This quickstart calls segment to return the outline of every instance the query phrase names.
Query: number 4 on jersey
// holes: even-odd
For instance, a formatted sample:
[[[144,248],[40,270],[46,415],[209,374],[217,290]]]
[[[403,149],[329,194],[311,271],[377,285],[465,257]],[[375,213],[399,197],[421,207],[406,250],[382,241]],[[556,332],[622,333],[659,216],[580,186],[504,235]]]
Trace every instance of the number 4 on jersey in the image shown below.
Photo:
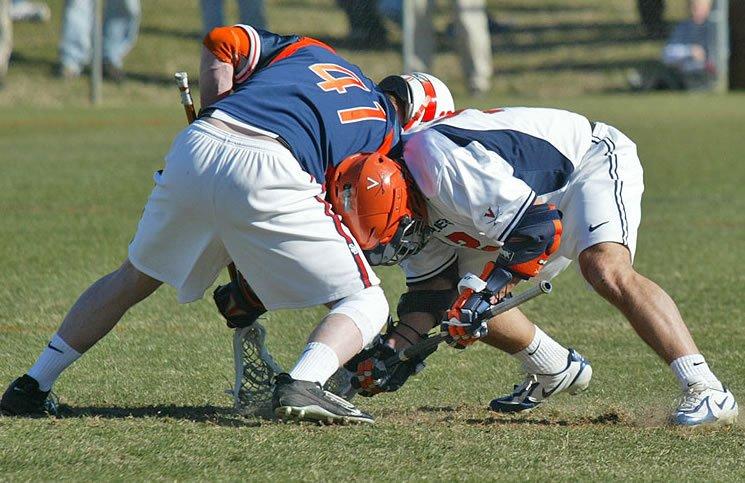
[[[336,64],[324,63],[324,64],[312,64],[309,69],[321,78],[321,82],[317,83],[318,87],[327,92],[335,91],[340,95],[346,94],[348,88],[355,87],[362,89],[369,92],[363,81],[352,71]],[[373,107],[360,107],[338,110],[337,112],[341,123],[345,124],[370,120],[386,121],[386,113],[382,106],[375,101]],[[332,74],[343,74],[337,77]]]

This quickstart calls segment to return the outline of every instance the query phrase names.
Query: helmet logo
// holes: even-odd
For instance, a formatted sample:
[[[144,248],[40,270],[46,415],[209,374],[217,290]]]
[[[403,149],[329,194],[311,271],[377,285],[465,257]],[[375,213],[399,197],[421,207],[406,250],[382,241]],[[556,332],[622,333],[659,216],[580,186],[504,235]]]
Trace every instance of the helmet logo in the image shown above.
[[[373,189],[374,188],[380,185],[380,182],[377,181],[370,177],[367,177],[368,184],[367,186],[367,190]]]

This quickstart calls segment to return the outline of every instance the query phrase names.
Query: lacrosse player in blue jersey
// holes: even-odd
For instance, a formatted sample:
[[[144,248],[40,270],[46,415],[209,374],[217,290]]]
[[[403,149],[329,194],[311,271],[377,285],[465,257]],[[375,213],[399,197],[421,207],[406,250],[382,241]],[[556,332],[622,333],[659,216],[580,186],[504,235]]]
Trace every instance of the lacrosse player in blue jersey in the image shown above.
[[[48,394],[59,374],[112,329],[128,309],[150,295],[164,282],[177,288],[179,303],[198,301],[230,260],[248,277],[254,296],[241,310],[241,323],[249,324],[267,309],[294,308],[325,304],[331,309],[310,336],[306,347],[291,372],[277,376],[273,398],[274,411],[279,417],[338,422],[372,423],[374,418],[322,388],[330,376],[378,334],[388,318],[388,306],[377,279],[355,240],[323,197],[326,171],[358,151],[385,153],[398,144],[400,130],[452,111],[452,98],[443,83],[426,74],[398,77],[393,82],[398,90],[403,82],[408,91],[386,91],[365,77],[361,71],[320,41],[304,37],[278,35],[245,25],[216,28],[205,37],[201,63],[202,109],[199,119],[179,134],[170,148],[164,169],[156,173],[153,189],[122,267],[94,283],[78,300],[31,370],[14,381],[2,397],[0,410],[11,415],[39,414],[53,409]]]

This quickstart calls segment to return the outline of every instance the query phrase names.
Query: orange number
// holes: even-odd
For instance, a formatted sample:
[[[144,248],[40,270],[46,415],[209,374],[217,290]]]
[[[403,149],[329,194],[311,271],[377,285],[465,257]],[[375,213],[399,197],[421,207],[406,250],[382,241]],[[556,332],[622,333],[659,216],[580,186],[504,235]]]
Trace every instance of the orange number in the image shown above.
[[[323,80],[317,84],[321,89],[327,92],[334,90],[340,94],[345,94],[348,87],[356,87],[368,91],[369,90],[354,72],[335,64],[314,64],[308,67]],[[343,75],[335,77],[332,73],[339,73]]]
[[[379,120],[386,121],[386,115],[385,111],[379,103],[374,102],[375,107],[371,108],[366,107],[362,107],[339,110],[337,111],[339,116],[340,122],[344,124],[370,120]]]
[[[488,245],[482,247],[480,241],[463,232],[454,232],[447,235],[447,238],[454,243],[467,248],[476,249],[489,252],[497,251],[499,247]]]
[[[335,91],[339,94],[346,94],[348,88],[355,87],[362,89],[369,92],[370,90],[358,76],[350,70],[336,64],[313,64],[308,68],[323,80],[317,83],[318,87],[327,92]],[[370,107],[360,107],[338,110],[337,112],[341,123],[346,124],[370,120],[381,121],[385,122],[387,118],[385,110],[378,102],[374,102],[374,106]]]

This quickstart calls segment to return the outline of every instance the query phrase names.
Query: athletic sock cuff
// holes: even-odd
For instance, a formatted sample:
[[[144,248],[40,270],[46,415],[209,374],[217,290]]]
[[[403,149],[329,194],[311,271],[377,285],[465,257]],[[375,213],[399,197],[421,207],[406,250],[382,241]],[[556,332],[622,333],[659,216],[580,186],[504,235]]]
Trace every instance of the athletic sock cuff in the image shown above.
[[[717,387],[722,385],[710,369],[702,354],[693,354],[676,358],[670,365],[671,369],[680,382],[681,386],[684,391],[689,387],[699,382],[706,382]]]
[[[524,370],[530,374],[553,374],[561,371],[567,366],[568,350],[549,336],[536,326],[534,338],[526,348],[512,355],[521,362]]]

